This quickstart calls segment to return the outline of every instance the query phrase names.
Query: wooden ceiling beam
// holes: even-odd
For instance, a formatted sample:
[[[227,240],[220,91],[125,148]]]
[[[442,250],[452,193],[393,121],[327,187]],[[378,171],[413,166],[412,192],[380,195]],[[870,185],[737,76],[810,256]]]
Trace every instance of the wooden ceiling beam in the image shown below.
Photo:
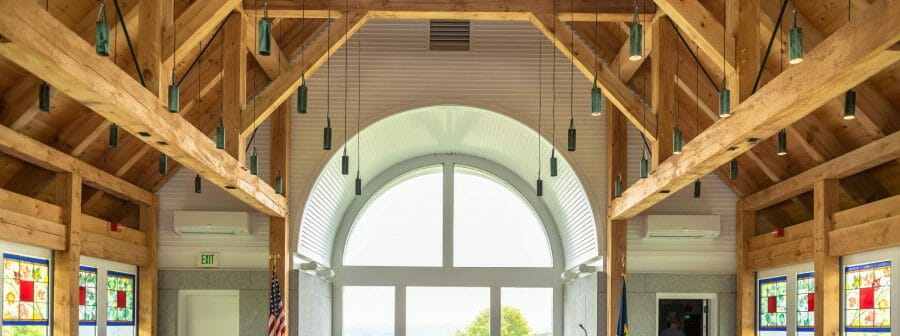
[[[807,54],[804,62],[791,67],[734,109],[732,117],[718,122],[698,136],[699,141],[693,141],[685,145],[683,153],[663,162],[656,174],[638,182],[626,191],[621,198],[616,199],[610,210],[611,216],[620,219],[631,218],[690,183],[750,149],[753,145],[747,139],[762,139],[773,135],[780,129],[788,126],[848,89],[853,87],[900,60],[900,52],[897,47],[900,36],[900,3],[889,2],[875,4],[858,18],[860,22],[840,29]]]
[[[283,216],[286,212],[286,200],[257,177],[241,170],[238,162],[226,154],[218,150],[206,135],[197,130],[179,115],[168,113],[162,101],[111,62],[96,55],[92,47],[82,41],[72,32],[34,3],[23,3],[13,0],[0,0],[0,6],[7,9],[6,15],[0,16],[0,33],[12,42],[0,44],[0,54],[21,67],[46,80],[55,87],[121,127],[132,134],[145,134],[142,140],[163,152],[169,157],[185,165],[256,209],[271,216]]]
[[[281,37],[283,28],[279,28],[273,25],[273,34],[270,42],[271,50],[271,55],[267,56],[260,55],[258,51],[256,23],[250,16],[246,14],[241,15],[245,29],[241,29],[245,35],[243,39],[245,45],[249,52],[254,58],[270,79],[274,79],[283,71],[287,68],[289,62],[278,43],[278,38]]]
[[[640,97],[620,80],[616,72],[613,72],[607,64],[601,62],[599,72],[594,52],[578,38],[572,39],[573,34],[567,24],[550,15],[533,15],[532,22],[547,38],[554,42],[557,49],[574,63],[576,67],[592,82],[596,77],[598,85],[609,102],[621,111],[632,124],[647,137],[648,141],[656,141],[656,125],[655,120],[641,118],[641,112],[651,110]]]
[[[500,20],[528,20],[531,13],[542,14],[554,14],[554,0],[513,1],[505,0],[452,0],[430,1],[402,0],[359,0],[351,3],[349,9],[343,2],[337,1],[331,4],[330,12],[327,0],[309,0],[304,2],[297,0],[269,0],[268,15],[275,18],[340,18],[344,12],[368,12],[372,18],[433,19],[464,19],[475,20],[479,19]],[[632,18],[634,10],[634,0],[623,0],[601,1],[598,14],[597,2],[590,0],[576,0],[573,9],[567,2],[558,2],[556,11],[561,20],[590,21],[597,19],[601,21],[627,21]],[[263,3],[258,1],[244,0],[243,7],[251,17],[263,16]],[[649,1],[646,6],[640,6],[638,10],[643,13],[656,13],[656,5]]]
[[[195,48],[201,43],[202,39],[210,35],[227,16],[241,5],[241,0],[208,0],[206,1],[196,1],[177,18],[175,24],[167,28],[163,34],[162,64],[172,64],[174,58],[178,55],[187,55],[190,49]],[[171,45],[175,34],[175,46]]]
[[[30,121],[40,113],[38,105],[38,93],[40,85],[44,81],[30,74],[18,81],[18,84],[6,92],[2,98],[6,103],[0,114],[0,123],[13,129],[19,131],[23,130]],[[97,17],[99,4],[88,13],[93,13],[72,28],[77,32],[79,36],[89,43],[95,43],[95,32],[94,27]],[[121,8],[127,22],[132,26],[136,22],[139,5],[136,1],[130,1],[122,4]],[[120,29],[118,18],[108,7],[108,17],[110,28],[110,36],[117,36],[116,30]],[[59,94],[57,90],[51,89],[51,101]]]
[[[717,19],[715,14],[711,13],[699,1],[667,0],[655,0],[658,6],[676,25],[687,39],[692,41],[698,45],[701,51],[707,55],[719,69],[726,69],[726,73],[730,75],[735,72],[734,54],[735,40],[733,36],[724,33],[722,24]],[[723,60],[723,50],[727,56]]]
[[[241,136],[245,138],[249,136],[257,126],[261,125],[281,104],[288,100],[304,78],[311,78],[312,74],[322,65],[362,27],[369,18],[368,13],[360,13],[354,12],[331,23],[333,28],[329,32],[331,36],[321,36],[306,49],[302,58],[306,64],[293,63],[248,103],[242,114]]]

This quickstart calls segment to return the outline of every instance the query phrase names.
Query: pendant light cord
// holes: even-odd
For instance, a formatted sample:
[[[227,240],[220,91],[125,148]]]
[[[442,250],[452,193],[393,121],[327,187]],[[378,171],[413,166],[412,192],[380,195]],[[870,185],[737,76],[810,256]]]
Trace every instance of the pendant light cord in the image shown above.
[[[326,95],[326,102],[327,100],[326,109],[326,117],[327,121],[330,121],[330,108],[331,104],[330,95],[331,88],[330,81],[330,77],[331,61],[327,58],[326,79],[327,84]],[[328,22],[327,33],[327,45],[331,47],[331,29],[332,23]],[[328,0],[328,8],[329,18],[332,8],[332,1]],[[326,55],[328,55],[328,51],[326,49]],[[330,17],[328,20],[330,21]]]
[[[640,132],[642,141],[644,144],[644,150],[642,155],[644,158],[648,158],[651,151],[649,144],[643,131]],[[645,79],[642,81],[643,91],[646,96],[647,76],[646,70],[643,75]],[[645,103],[642,110],[642,117],[645,125],[648,118],[646,118],[647,104]],[[645,12],[646,10],[646,0],[642,2]],[[635,0],[635,7],[637,10],[637,0]],[[641,44],[642,50],[642,55],[644,46],[642,42]],[[641,17],[645,19],[645,15]],[[658,125],[657,127],[657,135],[658,133]],[[643,22],[646,24],[646,21]],[[643,29],[642,32],[643,35]]]
[[[220,104],[220,125],[224,125],[224,94],[223,85],[219,84]],[[224,79],[224,52],[225,40],[225,36],[223,33],[223,38],[220,44],[220,74]],[[210,45],[208,43],[207,47]]]
[[[300,50],[300,58],[301,80],[301,84],[305,84],[306,81],[305,76],[305,62],[304,58],[305,50],[305,41],[301,41]],[[301,34],[305,32],[305,24],[306,26],[305,17],[305,10],[306,12],[305,1],[307,0],[301,0],[301,13],[300,30]],[[330,18],[330,12],[329,15]]]
[[[774,27],[767,46],[766,51],[763,56],[761,62],[760,67],[757,73],[752,91],[750,92],[755,93],[759,86],[761,79],[763,71],[764,71],[768,56],[770,54],[773,44],[775,40],[776,34],[778,34],[782,24],[784,15],[788,4],[788,0],[783,0],[780,10],[780,13]]]
[[[348,101],[349,93],[348,89],[349,87],[349,74],[348,70],[349,58],[349,50],[345,50],[344,67],[345,77],[344,100],[344,113],[343,122],[344,144],[344,150],[343,150],[345,157],[347,150],[347,122],[349,99]],[[345,38],[349,38],[350,20],[346,20]],[[349,0],[345,0],[345,12],[349,5]]]
[[[574,127],[574,80],[575,62],[576,60],[574,51],[575,47],[575,36],[574,27],[571,27],[570,31],[571,33],[571,39],[570,44],[572,59],[570,63],[570,127]],[[574,21],[574,0],[570,0],[570,8],[572,12],[572,16],[571,17],[573,23]]]
[[[357,42],[358,46],[357,51],[357,74],[358,80],[357,87],[358,91],[357,108],[357,157],[357,178],[359,178],[360,167],[362,163],[360,142],[361,134],[361,129],[360,124],[362,105],[361,106],[362,98],[362,76],[361,65],[363,41],[362,28],[357,33]]]
[[[695,95],[697,98],[695,106],[695,138],[700,134],[700,105],[699,82],[699,78],[701,66],[700,61],[695,59],[696,63],[695,76]],[[695,48],[697,48],[699,53],[699,46],[695,44]],[[690,48],[687,49],[690,50]]]
[[[118,0],[113,0],[116,12],[119,22],[119,27],[121,27],[131,54],[132,60],[136,70],[142,86],[146,87],[146,85],[142,70],[141,69],[129,34],[127,28],[127,24],[124,24],[125,22]],[[173,60],[174,58],[174,50],[173,52]]]
[[[543,48],[542,39],[539,35],[538,40],[538,109],[538,118],[537,155],[538,177],[539,180],[542,174],[541,163],[541,142],[542,120],[542,107],[543,77],[542,73],[543,57]]]
[[[557,51],[555,50],[553,51],[552,74],[552,130],[551,134],[552,140],[551,139],[552,148],[551,157],[555,152],[555,124],[556,120],[555,116],[556,106],[556,68],[557,64],[556,57]],[[553,22],[554,48],[557,42],[557,20],[558,22],[557,13],[557,8],[556,0],[553,0]]]
[[[680,122],[680,104],[677,99],[677,89],[673,88],[673,98],[675,101],[675,108],[674,112],[675,120],[675,129],[678,129]],[[680,62],[680,48],[675,47],[675,78],[679,78]],[[674,38],[677,40],[677,37]],[[677,42],[675,45],[677,46]]]

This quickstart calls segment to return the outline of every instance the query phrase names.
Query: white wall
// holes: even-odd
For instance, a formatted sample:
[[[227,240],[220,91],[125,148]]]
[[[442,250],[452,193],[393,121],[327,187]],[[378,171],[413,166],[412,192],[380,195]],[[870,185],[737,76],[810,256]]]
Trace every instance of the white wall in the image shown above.
[[[602,272],[583,277],[568,283],[564,287],[564,335],[569,336],[581,336],[585,335],[585,331],[581,330],[577,325],[582,324],[587,332],[587,336],[598,336],[598,330],[605,328],[605,317],[606,312],[605,303],[605,276]],[[601,330],[600,335],[606,334]],[[598,283],[598,277],[602,283]]]

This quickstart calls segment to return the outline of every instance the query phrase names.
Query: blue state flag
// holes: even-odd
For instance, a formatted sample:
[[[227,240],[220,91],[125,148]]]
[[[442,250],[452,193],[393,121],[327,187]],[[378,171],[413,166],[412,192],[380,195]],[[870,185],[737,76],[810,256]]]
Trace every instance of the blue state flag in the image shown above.
[[[617,321],[616,336],[628,336],[629,334],[627,314],[627,306],[626,289],[626,285],[624,275],[622,279],[621,299],[619,309],[619,313]]]

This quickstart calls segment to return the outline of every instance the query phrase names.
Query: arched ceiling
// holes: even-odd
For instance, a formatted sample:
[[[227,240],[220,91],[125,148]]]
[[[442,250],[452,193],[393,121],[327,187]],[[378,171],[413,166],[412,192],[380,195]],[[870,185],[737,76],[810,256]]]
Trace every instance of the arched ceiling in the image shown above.
[[[479,108],[453,105],[442,105],[414,109],[388,117],[364,129],[358,147],[356,137],[348,140],[348,153],[351,157],[351,173],[356,171],[357,148],[361,152],[362,178],[364,183],[395,165],[413,158],[437,154],[461,154],[485,159],[506,167],[523,180],[533,185],[536,178],[539,157],[542,167],[547,168],[551,144],[530,128],[504,115]],[[325,264],[330,263],[334,240],[343,216],[354,197],[354,174],[343,176],[340,172],[340,159],[344,148],[337,148],[314,184],[300,220],[299,254]],[[567,266],[578,264],[599,255],[599,237],[586,192],[568,163],[558,154],[559,160],[559,176],[551,178],[544,168],[544,201],[552,214],[561,238]],[[538,157],[538,140],[541,147],[541,153]]]

